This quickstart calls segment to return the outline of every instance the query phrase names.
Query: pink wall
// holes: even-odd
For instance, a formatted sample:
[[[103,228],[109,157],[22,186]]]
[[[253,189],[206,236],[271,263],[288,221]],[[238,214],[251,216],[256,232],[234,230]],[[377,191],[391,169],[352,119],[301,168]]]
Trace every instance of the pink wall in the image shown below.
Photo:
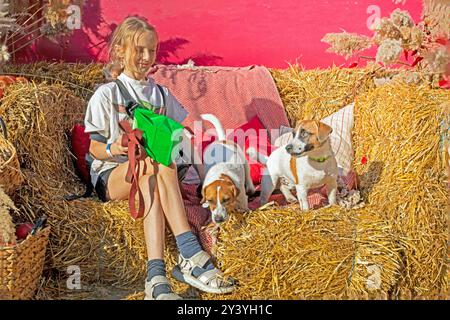
[[[421,0],[407,0],[395,6],[392,0],[334,0],[311,1],[307,0],[227,0],[154,0],[150,1],[87,0],[83,10],[82,29],[76,31],[63,48],[59,45],[46,40],[40,41],[32,52],[27,53],[27,60],[51,59],[71,61],[79,61],[106,60],[105,43],[114,27],[128,15],[135,14],[146,16],[156,27],[160,34],[161,46],[159,61],[163,63],[185,63],[190,57],[199,65],[243,66],[254,64],[285,68],[288,62],[293,63],[297,61],[307,68],[322,67],[345,62],[341,57],[325,52],[328,45],[319,41],[326,33],[344,30],[370,35],[371,31],[367,27],[367,20],[374,12],[367,12],[369,6],[378,6],[382,16],[386,16],[397,7],[410,11],[414,19],[418,21],[421,11]]]

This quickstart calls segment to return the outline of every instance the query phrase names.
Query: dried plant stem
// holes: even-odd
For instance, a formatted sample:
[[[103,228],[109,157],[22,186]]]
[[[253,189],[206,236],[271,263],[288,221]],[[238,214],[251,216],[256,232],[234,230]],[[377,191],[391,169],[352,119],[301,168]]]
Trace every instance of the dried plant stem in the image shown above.
[[[41,11],[45,8],[44,7],[40,7],[37,11],[32,14],[26,21],[24,21],[22,25],[26,26],[26,25],[28,22],[29,21]],[[12,38],[16,35],[22,31],[20,29],[15,31],[5,40],[7,41]],[[37,5],[37,3],[29,7],[31,8]],[[40,18],[39,21],[41,20]]]
[[[362,58],[363,59],[375,61],[376,59],[376,58],[368,56],[358,56],[358,58]],[[402,61],[397,61],[394,63],[404,65],[410,67],[411,67],[413,66],[409,64]]]
[[[43,37],[45,35],[41,34],[31,39],[24,44],[19,47],[20,48],[15,48],[11,53],[11,55],[15,54],[17,52],[26,47],[35,41]]]
[[[76,84],[63,79],[58,78],[49,76],[43,76],[45,75],[27,73],[19,72],[8,72],[8,75],[14,75],[19,76],[36,78],[52,80],[56,82],[60,82],[71,86],[82,90],[85,90],[90,93],[94,93],[94,91],[90,89]]]
[[[37,20],[31,24],[27,26],[24,30],[27,30],[27,32],[19,38],[14,40],[14,41],[9,44],[10,45],[12,46],[13,45],[25,38],[33,34],[37,31],[39,31],[40,27],[39,26],[36,28],[31,30],[31,31],[26,29],[28,29],[32,26],[44,20],[46,18],[42,17],[41,18]]]

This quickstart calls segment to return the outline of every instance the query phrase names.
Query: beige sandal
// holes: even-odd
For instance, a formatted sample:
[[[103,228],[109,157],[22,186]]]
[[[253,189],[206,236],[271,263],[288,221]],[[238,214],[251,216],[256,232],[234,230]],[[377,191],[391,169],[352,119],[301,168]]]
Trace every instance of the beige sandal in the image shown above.
[[[205,292],[217,294],[224,293],[231,293],[235,288],[234,281],[226,281],[222,272],[216,268],[206,271],[196,278],[192,273],[195,267],[204,268],[207,264],[211,257],[204,251],[201,251],[188,259],[185,258],[180,254],[178,258],[178,264],[172,271],[173,276],[178,280],[185,282],[198,289]]]
[[[145,296],[144,300],[182,300],[182,299],[178,294],[171,292],[173,293],[164,293],[160,294],[155,298],[153,297],[153,293],[156,286],[163,284],[170,286],[169,282],[167,278],[163,276],[153,276],[150,281],[146,281],[145,284]]]

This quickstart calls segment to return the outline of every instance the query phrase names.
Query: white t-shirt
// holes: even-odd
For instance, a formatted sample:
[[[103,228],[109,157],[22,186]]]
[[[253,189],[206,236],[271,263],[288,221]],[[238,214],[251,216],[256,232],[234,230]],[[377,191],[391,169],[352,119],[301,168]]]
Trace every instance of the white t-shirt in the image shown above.
[[[126,102],[120,93],[118,86],[115,82],[112,82],[101,85],[97,89],[89,101],[84,122],[86,133],[97,133],[106,138],[107,143],[113,143],[123,132],[119,126],[119,122],[126,119],[133,123],[126,113],[124,106]],[[149,78],[145,81],[140,81],[132,78],[122,73],[118,77],[124,84],[129,93],[134,100],[140,102],[144,105],[148,103],[155,107],[163,106],[164,99],[159,89],[153,79]],[[186,117],[189,114],[170,92],[167,88],[162,87],[165,97],[165,104],[164,109],[159,109],[155,112],[164,114],[176,121],[181,123]],[[95,186],[99,175],[102,172],[111,169],[128,160],[128,156],[117,156],[106,161],[102,160],[94,159],[90,170],[92,184]]]

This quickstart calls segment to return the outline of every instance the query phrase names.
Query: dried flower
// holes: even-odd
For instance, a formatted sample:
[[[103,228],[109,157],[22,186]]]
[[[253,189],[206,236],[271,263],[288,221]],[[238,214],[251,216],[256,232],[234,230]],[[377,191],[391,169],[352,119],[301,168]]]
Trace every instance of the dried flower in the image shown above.
[[[50,0],[48,4],[44,13],[45,23],[41,26],[40,30],[43,35],[49,38],[55,38],[56,36],[69,34],[71,31],[67,26],[67,21],[70,16],[67,10],[72,1],[68,0]]]
[[[450,6],[449,1],[423,0],[423,8],[422,19],[424,22],[430,35],[435,38],[438,37],[450,38]]]
[[[361,164],[363,164],[363,165],[367,164],[367,157],[364,155],[361,160]]]
[[[406,70],[404,71],[399,73],[392,78],[393,81],[400,82],[407,84],[411,84],[418,85],[424,82],[428,81],[426,74],[421,73],[416,71],[412,71]]]
[[[52,38],[53,38],[60,35],[64,35],[70,33],[70,31],[68,28],[66,23],[58,23],[55,25],[50,24],[52,23],[45,23],[40,29],[41,34],[42,34],[47,37]]]
[[[392,78],[388,77],[383,77],[379,78],[375,78],[373,79],[375,87],[380,87],[384,85],[388,84],[392,82]],[[363,162],[362,164],[364,164]]]
[[[47,23],[48,23],[54,28],[59,24],[66,24],[68,16],[69,16],[66,10],[64,9],[58,9],[56,10],[50,7],[46,11],[44,15]]]
[[[2,45],[0,48],[0,63],[2,63],[10,60],[10,55],[8,51],[8,49],[6,45]]]
[[[376,59],[377,62],[381,62],[386,65],[389,65],[397,62],[402,52],[403,52],[402,43],[400,40],[387,39],[382,41],[379,47],[377,52]]]
[[[447,68],[449,68],[450,60],[450,51],[449,53],[450,48],[445,46],[440,45],[437,47],[427,52],[424,56],[424,61],[427,65],[430,72],[435,73],[442,74],[446,72]]]
[[[413,50],[418,50],[421,46],[424,40],[425,35],[424,34],[422,29],[418,27],[413,27],[411,30],[411,36],[410,34],[409,44],[408,44],[412,51]]]
[[[392,39],[397,40],[402,39],[402,35],[398,27],[393,24],[390,20],[386,18],[382,18],[380,21],[380,19],[372,26],[372,30],[376,32],[374,40],[378,44],[387,39]]]
[[[422,46],[425,36],[423,32],[420,28],[415,26],[413,27],[408,27],[404,26],[399,28],[400,32],[401,32],[402,36],[403,47],[407,50],[411,50],[412,51],[417,50]]]
[[[390,19],[393,24],[398,27],[412,27],[414,26],[414,22],[410,15],[408,11],[404,11],[399,9],[395,9],[390,15]]]
[[[11,17],[9,17],[9,3],[8,3],[4,0],[0,0],[0,35],[4,35],[10,31],[12,31],[18,27],[16,23],[16,19]]]
[[[331,47],[327,49],[327,52],[335,53],[343,56],[347,59],[355,53],[366,49],[371,47],[372,41],[369,37],[356,34],[352,33],[342,32],[344,33],[329,33],[324,36],[321,41],[329,44]]]

